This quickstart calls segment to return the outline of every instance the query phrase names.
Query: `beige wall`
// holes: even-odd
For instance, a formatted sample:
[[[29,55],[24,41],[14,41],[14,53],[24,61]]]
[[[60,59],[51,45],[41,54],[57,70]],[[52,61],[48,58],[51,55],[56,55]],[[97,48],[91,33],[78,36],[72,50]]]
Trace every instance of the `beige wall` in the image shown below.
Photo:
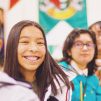
[[[101,20],[101,10],[100,12],[101,8],[101,0],[86,0],[87,2],[87,13],[88,17],[87,15],[88,19],[88,25],[90,25],[95,22],[99,20]]]

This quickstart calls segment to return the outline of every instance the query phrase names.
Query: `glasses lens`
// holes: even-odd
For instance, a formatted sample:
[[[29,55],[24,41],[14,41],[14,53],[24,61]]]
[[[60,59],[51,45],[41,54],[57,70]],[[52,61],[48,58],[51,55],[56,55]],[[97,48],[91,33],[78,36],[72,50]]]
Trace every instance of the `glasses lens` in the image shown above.
[[[86,46],[90,49],[94,48],[96,46],[92,43],[87,43]]]
[[[81,42],[74,42],[74,46],[78,48],[82,48],[83,47],[83,43]]]
[[[94,48],[96,46],[92,43],[87,43],[83,44],[85,43],[79,41],[75,42],[74,43],[74,47],[79,48],[80,49],[84,47],[85,44],[87,48],[90,49]]]

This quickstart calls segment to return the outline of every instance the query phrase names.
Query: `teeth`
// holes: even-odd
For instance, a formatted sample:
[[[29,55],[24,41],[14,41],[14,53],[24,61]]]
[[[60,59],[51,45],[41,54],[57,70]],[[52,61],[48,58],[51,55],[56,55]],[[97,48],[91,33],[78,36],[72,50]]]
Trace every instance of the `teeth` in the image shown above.
[[[34,61],[38,60],[38,57],[35,57],[29,56],[25,58],[32,61]]]

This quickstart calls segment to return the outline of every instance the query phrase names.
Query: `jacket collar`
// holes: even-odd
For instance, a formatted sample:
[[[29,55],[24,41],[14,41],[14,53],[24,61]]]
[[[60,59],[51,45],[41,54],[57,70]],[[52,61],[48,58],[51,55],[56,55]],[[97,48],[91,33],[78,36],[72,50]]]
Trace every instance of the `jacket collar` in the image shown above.
[[[4,72],[0,72],[0,85],[8,84],[9,85],[18,85],[23,86],[28,88],[32,88],[30,84],[23,82],[17,81],[9,76],[5,73]]]
[[[79,75],[83,75],[87,76],[88,74],[88,69],[87,68],[83,70],[82,70],[77,66],[76,62],[72,60],[71,62],[71,66],[77,71]]]

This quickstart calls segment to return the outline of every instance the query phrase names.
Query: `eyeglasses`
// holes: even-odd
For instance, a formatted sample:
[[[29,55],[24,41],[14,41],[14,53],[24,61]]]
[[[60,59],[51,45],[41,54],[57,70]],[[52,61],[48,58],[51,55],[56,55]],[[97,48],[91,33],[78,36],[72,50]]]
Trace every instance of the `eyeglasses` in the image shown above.
[[[85,46],[89,49],[93,49],[95,46],[96,45],[90,42],[88,43],[84,43],[80,41],[76,41],[76,43],[75,41],[73,46],[79,49],[81,49]]]

